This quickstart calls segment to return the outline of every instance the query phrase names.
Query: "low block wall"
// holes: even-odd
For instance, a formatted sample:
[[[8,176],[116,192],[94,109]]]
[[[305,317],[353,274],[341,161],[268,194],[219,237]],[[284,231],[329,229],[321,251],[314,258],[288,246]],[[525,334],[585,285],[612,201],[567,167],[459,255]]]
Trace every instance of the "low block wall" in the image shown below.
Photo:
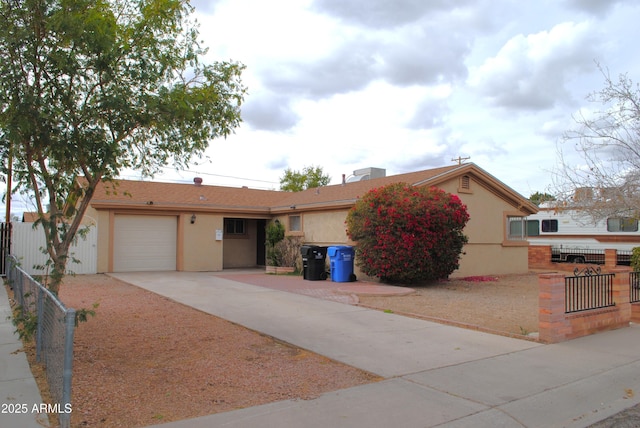
[[[613,298],[615,306],[565,314],[565,274],[559,273],[548,273],[539,275],[539,337],[540,341],[548,343],[555,343],[599,332],[628,326],[632,318],[632,312],[637,312],[637,316],[640,316],[640,305],[631,305],[629,299],[630,293],[629,268],[616,268],[608,271],[615,274],[613,281]]]
[[[544,269],[566,271],[572,271],[576,268],[582,269],[587,266],[592,266],[592,264],[561,263],[559,262],[551,262],[551,246],[533,245],[529,245],[528,250],[528,265],[529,269]],[[609,271],[617,267],[617,253],[615,249],[605,249],[605,263],[602,268]]]
[[[640,303],[632,303],[631,306],[631,322],[640,324]]]

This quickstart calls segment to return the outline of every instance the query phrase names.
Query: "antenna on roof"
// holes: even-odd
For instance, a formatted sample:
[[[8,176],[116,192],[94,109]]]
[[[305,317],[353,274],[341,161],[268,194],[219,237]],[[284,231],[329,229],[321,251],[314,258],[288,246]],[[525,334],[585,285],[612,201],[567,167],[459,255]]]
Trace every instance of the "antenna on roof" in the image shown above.
[[[471,157],[467,157],[461,158],[463,157],[458,156],[458,158],[454,158],[450,160],[453,162],[457,162],[459,166],[460,165],[464,163],[464,161],[471,159],[469,158]]]

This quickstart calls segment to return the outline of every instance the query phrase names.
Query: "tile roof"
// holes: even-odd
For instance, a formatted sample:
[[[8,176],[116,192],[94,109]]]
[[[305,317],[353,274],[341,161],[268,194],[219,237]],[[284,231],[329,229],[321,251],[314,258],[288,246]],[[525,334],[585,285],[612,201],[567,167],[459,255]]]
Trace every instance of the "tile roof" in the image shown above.
[[[434,186],[463,174],[468,174],[494,188],[505,198],[516,206],[523,206],[530,211],[537,211],[529,201],[474,164],[468,163],[354,182],[313,188],[300,192],[289,192],[232,187],[138,181],[118,180],[113,183],[100,183],[91,202],[94,208],[137,207],[146,206],[155,209],[185,209],[201,211],[231,211],[273,214],[303,209],[307,210],[320,209],[342,208],[350,206],[361,196],[371,189],[393,183],[404,182],[414,185],[427,185]]]

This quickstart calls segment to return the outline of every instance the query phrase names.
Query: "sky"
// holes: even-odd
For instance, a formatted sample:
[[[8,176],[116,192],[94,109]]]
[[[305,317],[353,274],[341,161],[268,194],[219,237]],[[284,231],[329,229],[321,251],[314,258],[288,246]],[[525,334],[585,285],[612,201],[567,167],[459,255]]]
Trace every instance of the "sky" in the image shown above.
[[[156,180],[191,182],[196,175],[204,178],[204,184],[279,189],[279,179],[287,168],[300,171],[306,166],[320,166],[335,185],[358,169],[369,167],[385,168],[388,175],[450,165],[455,157],[467,158],[525,197],[551,189],[551,172],[557,164],[561,134],[575,126],[573,115],[596,110],[602,107],[587,100],[587,95],[604,87],[604,77],[598,65],[615,78],[624,72],[635,82],[640,81],[640,61],[635,44],[640,38],[640,2],[633,0],[192,0],[203,44],[210,49],[204,61],[236,60],[246,66],[242,79],[248,90],[242,109],[243,122],[232,136],[211,142],[206,158],[182,172],[167,168]],[[562,146],[566,159],[580,163],[570,147]],[[122,178],[139,178],[132,172]]]
[[[587,95],[604,87],[604,78],[598,64],[614,77],[626,72],[634,82],[640,73],[640,59],[634,44],[640,39],[640,2],[631,0],[277,0],[192,0],[204,44],[210,48],[206,60],[235,60],[247,65],[242,79],[249,90],[242,108],[243,124],[226,140],[213,140],[208,151],[209,160],[179,174],[168,170],[164,176],[187,181],[200,171],[205,183],[277,189],[285,168],[301,170],[306,166],[320,166],[335,185],[358,168],[375,167],[384,168],[389,175],[449,165],[455,157],[467,158],[527,198],[534,192],[549,190],[561,135],[575,125],[573,114],[602,107],[587,100]],[[565,155],[571,160],[572,149],[564,147]]]

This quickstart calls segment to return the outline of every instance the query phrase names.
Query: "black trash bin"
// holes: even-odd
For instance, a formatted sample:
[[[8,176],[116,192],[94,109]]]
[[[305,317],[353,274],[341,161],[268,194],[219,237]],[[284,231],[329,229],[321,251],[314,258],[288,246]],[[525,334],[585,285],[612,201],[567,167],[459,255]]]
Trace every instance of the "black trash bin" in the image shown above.
[[[312,245],[305,245],[301,247],[301,252],[303,264],[303,279],[308,280],[324,280],[328,277],[325,266],[325,263],[327,251],[327,247],[316,246]]]

